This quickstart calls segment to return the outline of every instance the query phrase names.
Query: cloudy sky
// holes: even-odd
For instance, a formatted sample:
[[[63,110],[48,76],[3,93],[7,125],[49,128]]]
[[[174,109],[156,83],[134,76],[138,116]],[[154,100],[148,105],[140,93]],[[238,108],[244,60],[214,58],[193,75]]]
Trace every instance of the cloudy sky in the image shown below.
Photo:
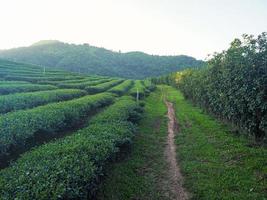
[[[150,54],[169,55],[174,55],[183,54],[193,56],[199,59],[204,59],[208,54],[225,49],[235,37],[239,37],[244,33],[252,34],[256,35],[267,30],[267,0],[171,0],[22,0],[0,0],[0,49],[4,49],[22,46],[27,46],[42,39],[54,39],[70,43],[88,43],[92,45],[123,52],[134,51],[143,51]]]

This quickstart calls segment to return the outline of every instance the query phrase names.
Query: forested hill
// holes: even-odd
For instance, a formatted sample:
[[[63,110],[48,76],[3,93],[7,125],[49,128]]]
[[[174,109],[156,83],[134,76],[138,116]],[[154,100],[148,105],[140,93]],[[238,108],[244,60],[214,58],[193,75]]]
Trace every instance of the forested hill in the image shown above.
[[[103,48],[94,47],[87,44],[79,45],[65,43],[53,40],[45,40],[36,43],[28,47],[23,47],[7,50],[0,51],[0,58],[21,62],[40,65],[55,67],[71,71],[92,74],[114,76],[128,78],[135,78],[139,79],[166,74],[175,71],[190,67],[202,66],[203,62],[195,59],[195,58],[183,55],[177,56],[161,56],[149,55],[142,52],[135,52],[123,53],[111,51]]]

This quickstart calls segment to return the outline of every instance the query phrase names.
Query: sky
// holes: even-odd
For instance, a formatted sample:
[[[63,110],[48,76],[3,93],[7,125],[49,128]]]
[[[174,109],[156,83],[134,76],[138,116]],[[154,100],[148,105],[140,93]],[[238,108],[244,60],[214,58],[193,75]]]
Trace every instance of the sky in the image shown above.
[[[187,55],[195,57],[198,59],[205,59],[207,55],[215,52],[219,52],[229,47],[230,42],[235,38],[240,38],[243,33],[257,35],[267,30],[267,0],[148,0],[0,0],[0,49],[6,49],[23,46],[28,46],[40,40],[54,39],[69,43],[80,44],[87,43],[94,46],[103,47],[111,50],[124,52],[135,51],[142,51],[150,54],[159,55]]]

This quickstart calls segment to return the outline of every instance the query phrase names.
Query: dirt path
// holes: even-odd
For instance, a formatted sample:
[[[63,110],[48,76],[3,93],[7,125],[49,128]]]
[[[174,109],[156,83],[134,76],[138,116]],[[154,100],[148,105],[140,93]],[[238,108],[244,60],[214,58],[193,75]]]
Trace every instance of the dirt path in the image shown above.
[[[168,125],[168,133],[167,144],[165,152],[166,158],[169,165],[169,174],[171,182],[170,183],[170,187],[174,196],[173,199],[178,200],[185,200],[189,199],[188,194],[185,190],[182,185],[183,183],[183,179],[178,163],[177,165],[176,152],[176,148],[174,140],[175,134],[176,133],[178,129],[178,125],[176,120],[174,108],[172,103],[165,101],[166,104],[168,109],[168,120],[169,118]]]

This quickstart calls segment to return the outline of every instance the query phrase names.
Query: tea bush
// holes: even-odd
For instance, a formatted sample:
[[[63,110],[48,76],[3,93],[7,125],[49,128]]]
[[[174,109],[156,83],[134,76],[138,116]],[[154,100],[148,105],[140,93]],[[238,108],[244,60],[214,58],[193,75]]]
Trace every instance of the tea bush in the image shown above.
[[[5,169],[0,172],[0,194],[2,199],[38,199],[40,200],[49,199],[53,200],[58,199],[89,199],[93,197],[99,181],[104,172],[105,167],[108,163],[120,149],[119,147],[124,144],[131,143],[135,130],[135,126],[129,119],[139,119],[135,116],[140,114],[140,108],[131,97],[123,97],[101,113],[96,116],[89,122],[89,126],[78,131],[72,135],[41,146],[31,151],[26,153],[10,167]]]

